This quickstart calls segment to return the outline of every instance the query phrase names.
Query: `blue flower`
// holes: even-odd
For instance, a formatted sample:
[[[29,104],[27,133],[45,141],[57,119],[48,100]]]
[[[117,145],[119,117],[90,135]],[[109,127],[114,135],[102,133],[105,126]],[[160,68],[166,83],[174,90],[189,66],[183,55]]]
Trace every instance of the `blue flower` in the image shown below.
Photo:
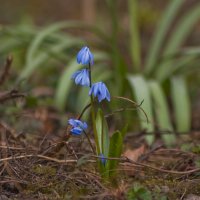
[[[84,65],[88,65],[89,64],[93,65],[94,63],[94,58],[93,54],[92,54],[87,46],[84,47],[78,52],[77,57],[77,61],[80,65],[80,63]]]
[[[90,85],[89,74],[89,73],[88,69],[84,69],[82,70],[76,71],[72,76],[71,78],[75,80],[75,82],[77,85],[88,86]]]
[[[104,166],[105,166],[105,165],[107,161],[107,160],[103,154],[101,153],[99,156],[101,161]]]
[[[96,97],[97,97],[99,102],[100,102],[105,99],[108,99],[106,100],[110,101],[110,94],[106,86],[103,82],[99,82],[94,84],[93,84],[89,92],[89,95],[93,95],[92,94]]]
[[[72,127],[72,130],[71,128],[70,132],[75,135],[79,135],[85,130],[89,127],[88,126],[86,122],[83,122],[79,120],[75,119],[69,119],[68,122]]]

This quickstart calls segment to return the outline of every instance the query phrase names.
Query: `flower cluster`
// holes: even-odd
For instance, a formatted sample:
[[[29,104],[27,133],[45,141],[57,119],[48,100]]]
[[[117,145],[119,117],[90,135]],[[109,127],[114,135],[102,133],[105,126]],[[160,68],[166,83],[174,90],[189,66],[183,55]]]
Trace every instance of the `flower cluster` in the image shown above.
[[[93,95],[98,98],[99,103],[100,102],[105,99],[109,101],[110,101],[110,94],[106,86],[103,82],[99,82],[97,83],[91,84],[90,75],[91,72],[86,68],[75,72],[72,76],[72,79],[74,79],[76,84],[79,85],[83,86],[90,87],[89,94],[90,96]],[[90,66],[94,64],[94,57],[92,53],[90,51],[88,47],[83,47],[79,52],[77,55],[77,62],[80,64],[84,65],[88,65]]]
[[[79,135],[84,131],[88,128],[86,127],[88,127],[86,122],[83,122],[79,120],[75,119],[69,119],[68,122],[72,127],[72,128],[70,132],[75,135]]]

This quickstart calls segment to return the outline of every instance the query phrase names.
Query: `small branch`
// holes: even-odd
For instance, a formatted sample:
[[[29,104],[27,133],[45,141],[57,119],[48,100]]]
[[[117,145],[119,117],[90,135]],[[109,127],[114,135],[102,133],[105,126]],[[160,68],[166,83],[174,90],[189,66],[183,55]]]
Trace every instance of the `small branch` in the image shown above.
[[[4,129],[12,135],[12,137],[16,139],[17,138],[17,134],[15,130],[8,125],[8,124],[3,121],[0,121],[0,128],[3,128]]]
[[[185,171],[180,171],[168,170],[159,168],[149,165],[138,162],[133,161],[126,157],[116,158],[107,157],[104,159],[111,160],[117,160],[121,162],[120,165],[125,166],[135,167],[139,167],[143,168],[144,167],[149,168],[153,170],[159,171],[164,173],[168,173],[175,174],[184,175],[193,173],[198,172],[200,171],[200,168],[196,168],[191,170]],[[11,160],[21,159],[25,158],[34,157],[44,159],[58,163],[67,164],[73,163],[77,163],[78,160],[77,159],[67,160],[63,160],[55,158],[42,155],[38,154],[27,154],[29,155],[13,156],[9,157],[0,159],[0,163],[3,162]],[[95,163],[96,161],[96,159],[90,159],[86,162]],[[102,158],[99,156],[91,155],[91,158]],[[126,171],[128,170],[127,168]],[[130,170],[132,170],[131,168]]]
[[[141,167],[145,167],[155,170],[166,173],[177,174],[183,175],[184,174],[190,174],[195,172],[199,172],[200,170],[200,168],[198,168],[191,170],[181,172],[181,171],[168,170],[162,169],[155,167],[145,164],[133,161],[126,157],[124,157],[124,162],[126,162],[136,165],[140,165]]]
[[[95,150],[89,137],[87,133],[83,130],[83,131],[86,136],[89,143],[94,154],[96,154]]]
[[[58,163],[66,164],[73,163],[77,163],[77,160],[61,160],[59,159],[46,156],[40,155],[29,154],[29,155],[13,156],[5,158],[0,159],[0,162],[8,161],[11,160],[20,159],[32,157],[40,158],[52,161]],[[93,160],[89,160],[89,162],[96,162]]]
[[[5,81],[9,74],[9,71],[13,60],[12,56],[8,56],[6,60],[5,66],[4,67],[3,72],[0,76],[0,85],[2,85]]]
[[[146,118],[147,123],[149,123],[149,120],[147,115],[143,108],[140,106],[143,104],[144,100],[142,100],[140,104],[138,104],[130,99],[125,97],[117,96],[112,97],[114,98],[124,100],[129,102],[135,106],[135,108],[137,108],[141,110],[145,116]]]
[[[80,120],[85,112],[91,105],[91,103],[89,103],[89,104],[85,106],[81,113],[77,118],[79,120]]]
[[[20,93],[16,90],[14,89],[10,91],[0,92],[0,103],[2,103],[8,100],[22,97],[24,97],[27,95],[24,93]]]

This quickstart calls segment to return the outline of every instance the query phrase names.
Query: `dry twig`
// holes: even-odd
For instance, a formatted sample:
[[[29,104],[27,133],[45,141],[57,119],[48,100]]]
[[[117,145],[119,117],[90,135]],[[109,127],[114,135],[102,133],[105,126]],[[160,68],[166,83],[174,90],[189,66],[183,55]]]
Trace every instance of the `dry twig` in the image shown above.
[[[2,74],[0,76],[0,85],[2,85],[5,81],[9,74],[9,71],[13,60],[12,56],[8,56],[6,60],[6,61]]]

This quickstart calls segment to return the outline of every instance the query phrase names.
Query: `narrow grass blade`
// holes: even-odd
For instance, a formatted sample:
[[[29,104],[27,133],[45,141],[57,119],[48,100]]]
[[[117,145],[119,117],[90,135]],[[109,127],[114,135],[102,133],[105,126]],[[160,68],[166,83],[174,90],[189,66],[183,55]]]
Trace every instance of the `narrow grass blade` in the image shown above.
[[[190,130],[191,124],[191,111],[189,94],[186,83],[184,77],[178,76],[171,78],[171,83],[172,101],[173,105],[174,113],[176,128],[178,132],[186,132]]]
[[[153,115],[153,107],[151,99],[150,92],[148,84],[142,76],[136,75],[138,76],[129,75],[128,78],[130,85],[130,86],[138,104],[144,100],[142,107],[146,113],[148,117],[149,121],[149,123],[147,123],[142,114],[143,113],[139,113],[140,122],[141,124],[141,128],[146,130],[148,132],[153,132],[154,128],[153,123],[154,122]],[[147,141],[151,144],[153,142],[154,138],[154,136],[148,135],[150,136],[146,136]]]
[[[102,110],[100,109],[99,108],[97,113],[96,120],[96,127],[97,131],[98,139],[100,150],[101,153],[106,157],[108,157],[109,147],[109,135],[108,126],[103,114]]]
[[[184,2],[184,0],[173,0],[169,5],[169,6],[164,13],[162,18],[159,24],[155,33],[151,44],[150,47],[146,62],[145,68],[145,72],[148,73],[152,72],[153,68],[154,68],[159,57],[161,47],[162,47],[165,37],[170,26],[172,22],[177,15],[179,9]]]
[[[96,127],[98,140],[100,151],[101,152],[103,152],[102,138],[103,134],[103,128],[102,115],[102,111],[99,109],[96,115],[96,121],[95,119],[96,125]]]
[[[56,90],[55,99],[55,105],[59,110],[63,111],[65,107],[67,98],[68,97],[70,93],[70,89],[73,83],[73,81],[71,79],[72,74],[77,70],[81,68],[81,66],[80,65],[76,63],[75,58],[73,58],[71,62],[67,65],[70,67],[66,67],[66,68],[63,72],[58,82],[58,85]]]
[[[38,68],[42,66],[42,64],[43,64],[48,61],[48,59],[52,58],[52,54],[60,56],[64,50],[69,49],[73,47],[81,44],[80,40],[74,40],[76,39],[69,37],[68,40],[66,36],[66,40],[62,41],[58,41],[56,45],[52,45],[50,48],[45,51],[41,53],[36,56],[35,57],[31,62],[28,62],[26,66],[22,71],[19,77],[19,80],[25,79],[29,78],[32,73]]]
[[[186,13],[177,26],[177,27],[174,32],[170,38],[170,39],[166,48],[165,49],[163,57],[166,57],[174,54],[183,43],[184,41],[188,36],[188,35],[191,31],[193,26],[199,21],[200,17],[200,4],[198,4],[188,12]],[[161,81],[163,81],[162,77],[168,70],[168,69],[173,67],[172,62],[173,61],[166,61],[168,62],[163,62],[157,69],[156,74],[156,78]]]
[[[160,72],[159,76],[159,80],[165,81],[167,79],[171,77],[171,76],[182,68],[186,66],[189,66],[190,67],[192,60],[193,62],[196,58],[196,55],[191,55],[189,56],[184,56],[180,58],[176,59],[172,61],[170,61],[170,66],[168,66],[168,69],[162,72]]]
[[[33,40],[28,49],[26,59],[26,65],[30,65],[28,64],[32,62],[32,60],[34,60],[36,53],[37,53],[40,46],[43,42],[45,38],[49,35],[50,35],[55,32],[65,27],[66,25],[66,23],[64,22],[60,22],[62,23],[57,23],[50,26],[39,32]]]
[[[116,131],[112,136],[110,139],[109,152],[109,157],[112,158],[120,158],[122,153],[123,141],[123,137],[120,131]],[[106,166],[106,168],[109,174],[109,178],[113,177],[116,173],[116,169],[119,162],[118,160],[108,160]]]
[[[141,60],[141,49],[140,38],[140,34],[138,22],[138,9],[139,11],[138,4],[138,0],[128,0],[129,15],[130,25],[130,45],[131,55],[132,61],[134,65],[136,71],[138,71],[140,70]]]
[[[173,131],[173,128],[170,120],[169,109],[166,98],[162,89],[159,83],[155,81],[150,81],[149,84],[150,89],[153,99],[154,105],[154,109],[156,118],[158,125],[159,130],[164,131]],[[163,134],[162,137],[165,142],[167,145],[171,145],[173,144],[175,140],[175,136],[171,134]]]
[[[84,28],[89,30],[94,33],[95,33],[100,37],[98,38],[103,38],[106,40],[105,36],[99,29],[94,26],[89,26],[77,21],[66,21],[62,22],[56,23],[47,27],[38,33],[31,43],[27,53],[26,62],[26,64],[31,63],[34,58],[41,44],[42,44],[46,37],[60,30],[67,28]]]

